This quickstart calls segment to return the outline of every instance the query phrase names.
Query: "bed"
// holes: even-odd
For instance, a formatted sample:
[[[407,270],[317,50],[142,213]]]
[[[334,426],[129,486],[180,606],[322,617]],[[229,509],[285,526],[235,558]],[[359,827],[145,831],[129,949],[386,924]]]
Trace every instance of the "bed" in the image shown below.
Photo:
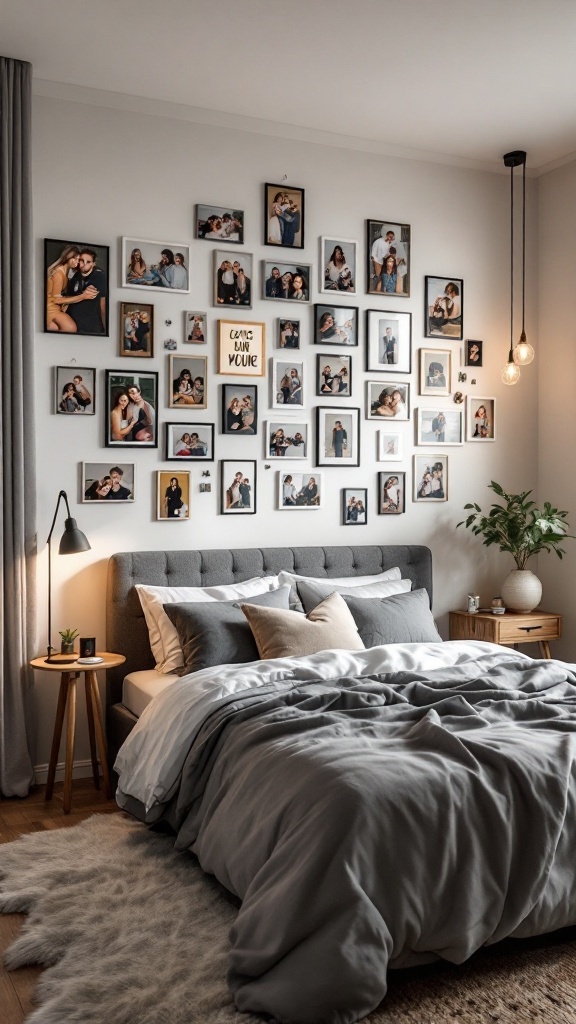
[[[108,739],[115,746],[127,736],[114,761],[119,774],[118,803],[143,821],[175,830],[177,848],[194,850],[202,866],[242,901],[231,935],[228,981],[238,1009],[267,1015],[281,1024],[353,1024],[374,1009],[386,994],[387,970],[442,958],[460,964],[481,946],[509,936],[528,937],[576,923],[575,845],[576,678],[570,666],[536,659],[488,643],[431,641],[371,644],[209,667],[175,677],[137,717],[122,704],[122,680],[117,673],[109,679]],[[398,567],[413,591],[432,599],[431,552],[417,547],[301,548],[114,555],[109,575],[108,648],[126,654],[128,673],[154,668],[149,634],[135,589],[136,584],[211,586],[289,570],[321,581],[373,577]],[[398,598],[339,594],[324,597],[317,608],[345,601],[348,614],[380,604],[392,607]],[[295,612],[263,608],[242,597],[242,615],[292,623]]]

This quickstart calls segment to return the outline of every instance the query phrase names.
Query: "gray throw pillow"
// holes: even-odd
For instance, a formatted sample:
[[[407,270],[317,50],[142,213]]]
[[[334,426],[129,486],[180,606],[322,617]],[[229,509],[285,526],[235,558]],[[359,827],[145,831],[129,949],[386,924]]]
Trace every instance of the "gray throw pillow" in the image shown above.
[[[382,598],[358,598],[344,594],[342,596],[352,614],[357,626],[359,634],[367,648],[385,644],[420,642],[438,642],[442,640],[437,630],[429,605],[429,597],[425,588],[410,592]]]
[[[297,580],[298,592],[306,615],[330,594],[335,592],[359,598],[382,598],[398,594],[409,592],[412,586],[411,581],[398,578],[371,584],[366,584],[358,586],[348,586],[337,584],[329,580]]]
[[[239,597],[233,601],[192,602],[163,604],[164,611],[176,628],[183,653],[184,665],[174,670],[180,676],[202,669],[222,664],[241,663],[259,660],[258,650],[252,632],[239,604],[243,603],[263,605],[270,608],[289,610],[290,585],[285,586],[247,599]]]

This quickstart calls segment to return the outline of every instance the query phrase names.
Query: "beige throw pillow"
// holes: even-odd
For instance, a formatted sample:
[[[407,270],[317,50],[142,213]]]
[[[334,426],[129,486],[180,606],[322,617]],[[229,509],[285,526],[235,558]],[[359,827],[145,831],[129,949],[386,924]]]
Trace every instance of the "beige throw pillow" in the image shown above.
[[[247,604],[240,605],[249,623],[260,655],[262,659],[308,655],[331,649],[362,650],[364,646],[352,615],[340,594],[334,592],[319,604],[306,616],[294,611],[287,611]]]

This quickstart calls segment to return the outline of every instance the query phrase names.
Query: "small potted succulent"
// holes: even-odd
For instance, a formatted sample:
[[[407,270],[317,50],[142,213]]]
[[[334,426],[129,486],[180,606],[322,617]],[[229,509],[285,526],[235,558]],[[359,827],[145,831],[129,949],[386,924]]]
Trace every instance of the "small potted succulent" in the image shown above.
[[[77,636],[79,635],[78,630],[70,629],[59,631],[61,638],[61,654],[70,654],[74,653],[74,643]]]

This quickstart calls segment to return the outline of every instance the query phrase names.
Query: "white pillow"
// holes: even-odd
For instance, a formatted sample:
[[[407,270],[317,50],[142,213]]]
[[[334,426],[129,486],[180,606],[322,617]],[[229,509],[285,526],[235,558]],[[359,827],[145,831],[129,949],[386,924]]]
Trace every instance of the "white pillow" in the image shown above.
[[[163,604],[183,602],[209,602],[233,600],[237,598],[249,598],[280,587],[278,575],[253,578],[236,584],[207,587],[179,587],[135,585],[139,596],[149,633],[150,646],[156,662],[156,670],[163,674],[173,672],[184,664],[184,658],[177,631],[163,609]]]
[[[300,575],[293,572],[285,571],[281,571],[279,575],[279,579],[283,584],[292,580],[303,580],[322,583],[331,583],[335,585],[339,585],[353,587],[381,582],[389,580],[401,580],[401,571],[397,566],[381,573],[367,576],[357,576],[346,578],[340,578],[314,577],[306,575]]]
[[[357,598],[383,598],[411,591],[412,584],[411,580],[392,580],[356,587],[347,587],[335,585],[332,580],[301,580],[298,584],[298,590],[306,615],[333,592]]]

